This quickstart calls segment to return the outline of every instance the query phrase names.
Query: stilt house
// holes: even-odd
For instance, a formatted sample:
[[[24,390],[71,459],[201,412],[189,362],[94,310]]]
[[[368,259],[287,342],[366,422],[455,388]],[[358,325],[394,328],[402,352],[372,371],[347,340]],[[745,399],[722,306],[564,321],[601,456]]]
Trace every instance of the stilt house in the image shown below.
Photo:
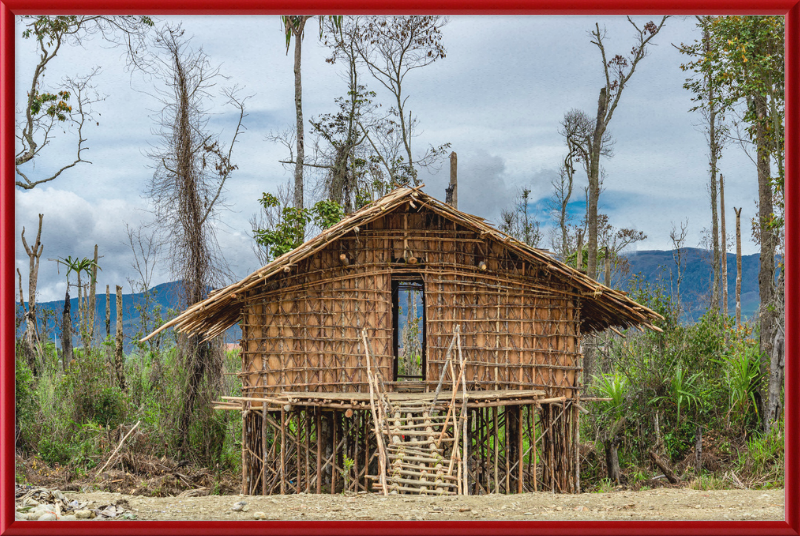
[[[237,322],[241,326],[242,396],[217,403],[216,408],[243,411],[243,494],[368,492],[447,494],[517,493],[536,490],[579,491],[578,425],[582,368],[581,335],[611,327],[649,326],[659,315],[548,255],[495,230],[481,218],[466,214],[416,189],[400,188],[372,203],[240,281],[214,293],[167,324],[183,332],[212,339]],[[410,313],[401,298],[411,292],[421,297],[418,329],[419,352],[402,352],[400,326]]]

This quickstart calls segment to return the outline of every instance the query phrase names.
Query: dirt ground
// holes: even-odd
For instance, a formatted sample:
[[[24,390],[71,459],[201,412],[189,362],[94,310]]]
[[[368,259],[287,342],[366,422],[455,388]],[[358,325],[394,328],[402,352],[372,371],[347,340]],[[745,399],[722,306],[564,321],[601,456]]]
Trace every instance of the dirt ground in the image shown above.
[[[530,493],[522,495],[499,495],[456,497],[380,496],[376,495],[323,495],[255,496],[149,497],[103,492],[86,493],[64,492],[65,496],[96,505],[113,503],[122,504],[140,520],[253,520],[258,512],[267,520],[561,520],[784,520],[784,490],[724,490],[708,491],[662,488],[643,491],[620,491],[574,495],[560,495],[548,493]],[[240,501],[246,502],[244,511],[232,511],[233,506]]]

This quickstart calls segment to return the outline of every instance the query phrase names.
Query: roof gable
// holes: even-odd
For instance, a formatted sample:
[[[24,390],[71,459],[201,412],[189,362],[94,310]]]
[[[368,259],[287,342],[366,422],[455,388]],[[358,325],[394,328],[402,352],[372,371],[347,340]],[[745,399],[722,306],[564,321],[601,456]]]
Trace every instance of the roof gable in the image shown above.
[[[625,293],[605,286],[538,249],[530,246],[490,226],[482,218],[459,211],[416,188],[399,188],[365,206],[291,251],[283,255],[236,283],[210,293],[208,298],[189,307],[180,315],[149,335],[146,339],[171,326],[190,334],[204,334],[206,339],[216,336],[238,321],[244,297],[247,291],[304,259],[313,255],[329,244],[371,222],[406,204],[417,211],[426,208],[452,221],[500,243],[523,258],[538,264],[562,281],[574,287],[581,297],[581,315],[583,331],[594,331],[616,326],[628,327],[640,324],[658,330],[650,323],[661,316],[629,298]]]

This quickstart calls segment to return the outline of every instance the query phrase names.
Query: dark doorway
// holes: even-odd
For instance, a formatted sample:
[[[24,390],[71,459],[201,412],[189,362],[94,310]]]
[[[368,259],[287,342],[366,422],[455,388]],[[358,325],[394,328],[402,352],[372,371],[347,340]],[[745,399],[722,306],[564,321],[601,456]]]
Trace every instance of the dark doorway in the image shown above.
[[[425,352],[425,316],[424,285],[422,279],[418,277],[393,277],[392,284],[393,320],[394,376],[394,381],[424,381],[426,365]]]

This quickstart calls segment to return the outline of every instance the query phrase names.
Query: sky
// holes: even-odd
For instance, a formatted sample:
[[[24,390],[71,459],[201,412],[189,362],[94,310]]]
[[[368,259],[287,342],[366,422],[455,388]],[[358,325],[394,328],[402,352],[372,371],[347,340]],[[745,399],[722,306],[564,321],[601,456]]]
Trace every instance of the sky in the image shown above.
[[[551,182],[567,150],[557,128],[564,114],[575,107],[593,116],[603,78],[601,58],[588,33],[597,23],[606,30],[607,55],[627,54],[635,42],[633,29],[623,16],[452,16],[442,31],[447,57],[409,74],[407,80],[408,107],[420,121],[420,136],[413,141],[416,148],[449,143],[458,156],[459,209],[498,222],[502,209],[511,207],[515,194],[523,187],[531,189],[532,213],[547,226]],[[49,183],[16,193],[16,237],[24,226],[29,245],[34,242],[39,212],[44,214],[38,301],[64,299],[64,271],[48,258],[91,257],[95,243],[101,252],[99,286],[120,284],[129,293],[133,258],[125,230],[154,222],[145,190],[154,170],[147,153],[157,142],[155,116],[162,106],[154,94],[158,81],[125,70],[123,51],[95,38],[81,46],[63,47],[48,68],[44,86],[101,67],[93,83],[103,100],[94,105],[95,122],[85,130],[90,164],[80,164]],[[673,47],[699,38],[694,17],[670,17],[654,40],[623,93],[608,129],[615,140],[614,156],[601,162],[607,173],[599,206],[616,228],[636,228],[648,236],[631,250],[671,249],[671,226],[688,221],[687,247],[698,247],[712,219],[708,189],[708,151],[699,113],[691,113],[691,93],[682,87],[687,74],[679,68],[686,59]],[[260,267],[252,248],[249,219],[258,211],[261,192],[274,192],[294,176],[278,162],[287,156],[285,148],[267,140],[268,134],[294,125],[293,54],[287,54],[278,16],[182,16],[158,18],[157,23],[179,23],[227,78],[216,89],[237,84],[248,97],[245,131],[234,148],[233,161],[238,167],[226,183],[225,207],[214,227],[223,253],[238,280]],[[303,43],[303,104],[308,134],[308,119],[334,111],[334,99],[347,91],[338,66],[325,63],[328,51],[319,40],[316,21],[311,21]],[[719,165],[725,181],[728,235],[734,236],[734,207],[742,207],[743,255],[758,252],[747,223],[756,213],[757,179],[755,166],[740,146],[728,146]],[[75,157],[75,130],[65,130],[25,170],[31,177],[43,176]],[[17,112],[19,117],[35,64],[35,41],[21,38],[22,26],[18,19],[16,50]],[[218,97],[210,103],[209,129],[225,140],[230,139],[239,116]],[[446,159],[439,171],[420,171],[425,192],[443,200],[449,175]],[[23,286],[27,300],[28,257],[17,239],[16,264],[24,276]],[[158,260],[152,284],[171,281],[168,258]],[[378,92],[377,102],[389,102],[378,83],[361,74],[369,87]],[[573,199],[582,200],[587,179],[579,174]],[[655,17],[633,17],[640,26]]]

